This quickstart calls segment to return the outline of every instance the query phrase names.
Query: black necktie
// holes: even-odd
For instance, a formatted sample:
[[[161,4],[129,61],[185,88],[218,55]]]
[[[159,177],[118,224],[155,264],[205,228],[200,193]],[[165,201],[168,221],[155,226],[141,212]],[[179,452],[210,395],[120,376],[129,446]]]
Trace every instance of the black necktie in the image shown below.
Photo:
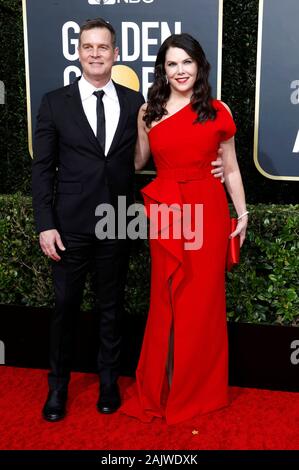
[[[105,137],[106,139],[105,132],[105,115],[103,102],[102,100],[105,93],[103,90],[99,90],[101,91],[96,91],[93,93],[97,98],[97,109],[96,107],[97,113],[97,138],[102,148],[104,153],[105,153]]]

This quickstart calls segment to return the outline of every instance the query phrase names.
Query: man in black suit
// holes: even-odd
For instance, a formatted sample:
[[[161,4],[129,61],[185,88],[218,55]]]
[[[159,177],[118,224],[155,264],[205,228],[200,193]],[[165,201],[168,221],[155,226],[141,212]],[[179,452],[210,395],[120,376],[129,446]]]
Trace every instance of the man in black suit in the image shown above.
[[[43,410],[43,417],[50,422],[64,418],[66,412],[67,392],[70,377],[73,330],[76,315],[79,311],[87,272],[93,263],[99,320],[100,347],[97,361],[100,380],[100,391],[97,407],[101,413],[112,413],[120,407],[120,396],[117,382],[119,371],[121,334],[120,330],[123,292],[128,256],[127,241],[119,238],[101,239],[94,232],[98,221],[95,212],[97,206],[107,203],[117,207],[118,196],[125,196],[128,205],[133,202],[134,152],[137,135],[137,117],[139,108],[144,102],[143,96],[139,93],[115,83],[111,79],[112,66],[118,55],[118,49],[115,45],[115,32],[112,26],[102,18],[86,21],[80,30],[78,51],[83,73],[75,83],[46,94],[43,98],[37,120],[34,148],[33,175],[33,207],[42,250],[52,261],[55,296],[55,307],[51,323],[49,391]]]

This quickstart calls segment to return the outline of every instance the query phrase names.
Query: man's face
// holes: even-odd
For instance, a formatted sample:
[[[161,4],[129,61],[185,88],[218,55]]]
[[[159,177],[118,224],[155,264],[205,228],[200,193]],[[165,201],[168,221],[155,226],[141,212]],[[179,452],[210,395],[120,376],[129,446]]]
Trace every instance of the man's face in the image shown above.
[[[114,48],[112,42],[112,37],[110,31],[106,28],[92,28],[94,29],[83,31],[81,38],[81,42],[78,49],[80,61],[84,75],[89,81],[99,81],[107,83],[111,77],[111,73],[112,67],[118,56],[118,48]]]

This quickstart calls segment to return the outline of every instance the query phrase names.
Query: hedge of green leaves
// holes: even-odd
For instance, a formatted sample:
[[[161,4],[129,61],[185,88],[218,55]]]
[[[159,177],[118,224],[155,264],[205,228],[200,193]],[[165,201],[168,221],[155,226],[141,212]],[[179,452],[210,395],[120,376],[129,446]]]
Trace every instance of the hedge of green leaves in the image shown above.
[[[228,318],[234,321],[242,321],[256,323],[274,323],[288,325],[299,325],[299,205],[293,206],[256,205],[250,207],[250,221],[247,240],[242,250],[242,262],[233,272],[228,273],[227,286],[227,306]],[[53,302],[50,262],[40,251],[37,236],[34,232],[31,204],[31,199],[20,194],[10,196],[0,196],[0,304],[20,304],[26,306],[51,306]],[[146,314],[148,309],[150,261],[147,243],[138,242],[132,252],[127,288],[126,309],[132,314]],[[92,308],[92,296],[88,288],[84,302],[84,308]]]
[[[27,132],[25,71],[22,13],[22,0],[0,0],[0,29],[1,33],[0,50],[0,79],[4,82],[6,94],[5,99],[5,105],[0,105],[0,130],[1,134],[0,143],[0,153],[1,157],[0,170],[0,193],[12,193],[16,191],[21,191],[28,194],[30,187],[30,180],[31,158],[28,151]]]
[[[253,162],[253,143],[256,49],[259,0],[224,0],[222,95],[224,101],[228,103],[232,110],[237,123],[238,130],[237,137],[237,148],[240,165],[243,176],[248,201],[252,203],[298,203],[298,196],[295,182],[272,181],[259,174]],[[0,169],[0,192],[9,194],[18,191],[29,194],[30,188],[30,157],[28,153],[25,84],[22,9],[22,0],[0,0],[0,28],[1,32],[0,51],[0,80],[4,81],[6,88],[6,106],[0,105],[0,128],[1,132],[0,145],[1,164]],[[143,185],[141,176],[139,185]]]
[[[299,325],[299,205],[288,205],[283,206],[258,204],[249,208],[250,212],[249,228],[246,242],[242,250],[242,262],[233,272],[228,273],[227,290],[227,306],[228,318],[237,321],[242,321],[254,323],[264,323]]]

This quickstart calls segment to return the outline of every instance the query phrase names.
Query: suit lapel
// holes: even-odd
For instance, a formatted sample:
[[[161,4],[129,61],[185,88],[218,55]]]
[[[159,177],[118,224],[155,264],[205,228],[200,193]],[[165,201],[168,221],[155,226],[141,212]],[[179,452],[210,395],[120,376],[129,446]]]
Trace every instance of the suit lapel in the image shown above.
[[[103,151],[89,123],[83,108],[79,89],[78,84],[79,79],[77,79],[69,88],[66,95],[66,102],[70,109],[72,117],[73,118],[89,140],[92,145],[95,146],[98,152],[99,156],[105,158]]]
[[[118,96],[120,108],[120,116],[117,128],[112,142],[108,153],[108,156],[117,148],[119,140],[123,134],[128,117],[128,102],[125,93],[124,89],[117,84],[118,83],[113,82]]]

